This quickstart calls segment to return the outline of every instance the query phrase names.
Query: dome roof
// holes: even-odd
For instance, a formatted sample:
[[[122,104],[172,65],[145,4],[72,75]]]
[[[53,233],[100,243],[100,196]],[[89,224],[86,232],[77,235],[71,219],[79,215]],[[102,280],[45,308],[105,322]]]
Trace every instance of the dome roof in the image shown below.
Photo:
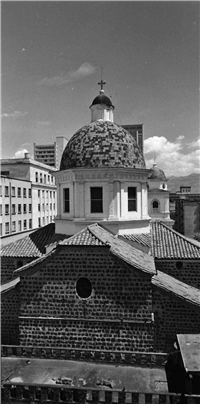
[[[91,106],[94,105],[100,104],[103,105],[112,106],[114,108],[110,99],[110,98],[103,93],[101,93],[97,96],[96,96],[91,105]]]
[[[148,178],[149,179],[156,179],[161,181],[165,181],[167,180],[165,175],[164,171],[159,168],[158,167],[156,163],[154,163],[152,169],[151,167],[151,172]]]
[[[63,153],[61,161],[60,170],[62,170],[79,167],[90,168],[112,167],[133,168],[145,168],[145,163],[142,152],[130,133],[119,125],[109,121],[94,121],[78,130],[70,140],[67,145]]]

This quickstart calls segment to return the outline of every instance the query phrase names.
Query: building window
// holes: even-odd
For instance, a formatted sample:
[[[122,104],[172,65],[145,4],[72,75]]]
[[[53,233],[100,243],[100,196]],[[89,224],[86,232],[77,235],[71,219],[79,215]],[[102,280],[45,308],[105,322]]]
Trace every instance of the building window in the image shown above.
[[[23,213],[26,214],[27,212],[27,207],[25,203],[23,206]]]
[[[5,225],[5,234],[8,234],[9,232],[9,222],[6,222]]]
[[[28,190],[29,194],[29,198],[33,197],[32,196],[32,192],[31,188]]]
[[[5,186],[5,197],[8,197],[9,195],[9,187],[7,186]]]
[[[159,212],[159,202],[156,200],[155,199],[152,203],[153,212],[155,213]]]
[[[48,175],[48,184],[50,181],[50,175]]]
[[[32,206],[33,205],[29,204],[29,213],[32,213]]]
[[[79,297],[85,299],[86,299],[90,297],[92,293],[92,285],[89,279],[84,277],[80,277],[82,278],[79,278],[76,284],[76,291]]]
[[[46,196],[48,199],[48,191],[46,191]]]
[[[40,173],[40,183],[42,183],[42,173]]]
[[[12,187],[11,189],[11,193],[12,197],[15,197],[15,187]]]
[[[42,219],[38,218],[38,227],[41,227],[41,220]]]
[[[52,203],[50,203],[50,210],[52,210]]]
[[[40,190],[38,190],[38,197],[40,197]]]
[[[44,204],[42,204],[42,209],[43,213],[45,209],[44,207]]]
[[[90,188],[91,194],[91,213],[102,213],[103,211],[103,188],[101,187],[92,187]]]
[[[38,210],[40,213],[41,208],[39,203],[38,206]]]
[[[64,197],[63,204],[63,212],[65,213],[69,213],[70,211],[70,193],[69,188],[65,188],[64,190],[63,188],[63,199]]]
[[[2,204],[0,204],[0,215],[2,215]]]
[[[18,231],[20,232],[22,230],[22,226],[21,221],[18,221]],[[21,205],[20,204],[20,206],[21,206]]]
[[[38,183],[38,172],[36,172],[35,175],[35,182]]]
[[[7,203],[5,206],[5,215],[9,215],[9,206]]]
[[[42,192],[42,196],[44,199],[44,189]]]
[[[53,197],[55,200],[55,191],[53,191]]]
[[[24,265],[23,262],[24,261],[18,260],[17,263],[17,269],[23,266]]]
[[[23,213],[21,211],[21,204],[18,204],[18,214],[19,214]]]
[[[27,228],[27,220],[24,220],[24,230],[28,229]]]
[[[18,188],[18,197],[21,198],[21,188]]]
[[[0,223],[0,236],[2,236],[2,223]]]
[[[55,211],[55,203],[53,203],[53,208]]]
[[[29,227],[31,230],[32,226],[32,219],[29,219]]]
[[[46,174],[44,174],[44,182],[46,185]]]
[[[16,230],[16,222],[14,220],[12,223],[12,232],[15,232]]]
[[[43,225],[45,225],[45,218],[43,216],[42,221]]]
[[[0,187],[0,196],[2,196],[2,184]]]
[[[23,196],[25,199],[27,195],[26,191],[26,188],[23,188]]]
[[[137,211],[137,205],[136,190],[137,190],[136,187],[128,187],[128,211]]]
[[[16,204],[12,204],[12,215],[15,215],[16,214],[15,205]]]

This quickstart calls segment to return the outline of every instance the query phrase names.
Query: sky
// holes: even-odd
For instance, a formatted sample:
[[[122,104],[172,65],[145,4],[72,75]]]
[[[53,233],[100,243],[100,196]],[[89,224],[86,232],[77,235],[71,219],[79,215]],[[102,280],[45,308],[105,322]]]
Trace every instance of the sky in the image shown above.
[[[111,99],[114,106],[114,122],[121,124],[144,124],[144,149],[147,168],[151,167],[154,161],[164,170],[167,176],[181,176],[200,172],[199,101],[199,2],[187,1],[147,1],[60,1],[2,1],[1,6],[1,139],[2,158],[21,157],[26,150],[33,155],[33,144],[49,144],[55,142],[57,136],[63,136],[68,140],[80,128],[90,122],[91,114],[89,107],[100,90],[98,83],[101,79],[101,71],[106,84],[104,88],[105,92]]]

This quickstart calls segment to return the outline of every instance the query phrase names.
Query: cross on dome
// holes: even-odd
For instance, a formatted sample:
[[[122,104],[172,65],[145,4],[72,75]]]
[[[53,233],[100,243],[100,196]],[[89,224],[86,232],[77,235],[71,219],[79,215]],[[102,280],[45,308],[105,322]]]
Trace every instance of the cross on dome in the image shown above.
[[[104,85],[106,84],[106,81],[103,81],[101,78],[101,81],[97,84],[101,86],[100,94],[104,93],[103,86]]]

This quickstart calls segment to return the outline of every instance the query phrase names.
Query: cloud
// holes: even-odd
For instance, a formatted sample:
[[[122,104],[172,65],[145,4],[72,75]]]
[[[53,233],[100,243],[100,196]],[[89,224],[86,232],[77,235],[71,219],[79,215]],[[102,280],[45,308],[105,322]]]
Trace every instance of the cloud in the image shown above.
[[[190,146],[192,148],[198,148],[196,149],[200,148],[200,138],[198,139],[197,140],[190,143],[187,145]]]
[[[28,153],[30,152],[26,149],[20,149],[16,152],[15,153],[13,157],[16,158],[24,158],[24,154],[27,153]]]
[[[4,113],[2,114],[2,118],[12,118],[16,119],[14,118],[19,118],[24,116],[28,114],[28,112],[16,111],[15,111],[11,113]]]
[[[69,71],[66,75],[62,75],[56,76],[49,78],[46,77],[39,82],[40,85],[44,85],[48,87],[59,86],[81,79],[82,77],[86,77],[91,75],[95,73],[96,69],[96,68],[89,63],[85,62],[78,69],[74,71]]]
[[[49,121],[39,121],[38,120],[37,125],[48,126],[52,125],[51,124],[51,122]]]
[[[163,136],[160,137],[155,136],[144,140],[144,147],[146,164],[148,168],[152,167],[154,161],[154,157],[157,164],[159,168],[163,170],[167,176],[181,176],[188,175],[192,173],[200,173],[200,147],[197,148],[188,153],[183,153],[182,149],[183,149],[181,142],[180,135],[174,143],[169,141]],[[200,142],[197,141],[193,144],[200,146]]]

